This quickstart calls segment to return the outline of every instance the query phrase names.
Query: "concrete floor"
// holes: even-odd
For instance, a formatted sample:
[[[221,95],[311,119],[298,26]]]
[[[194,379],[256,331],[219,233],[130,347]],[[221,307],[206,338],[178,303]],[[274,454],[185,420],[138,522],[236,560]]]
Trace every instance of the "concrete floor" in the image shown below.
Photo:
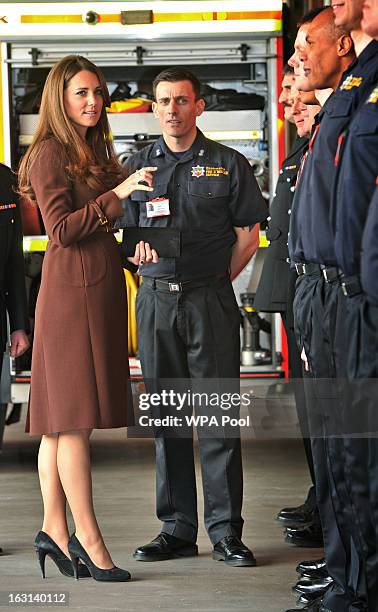
[[[290,589],[296,578],[294,567],[301,559],[321,557],[322,550],[291,547],[283,542],[282,529],[273,519],[282,506],[302,503],[308,484],[303,450],[299,440],[245,440],[243,446],[245,485],[244,510],[245,527],[243,539],[254,551],[259,566],[255,568],[232,568],[212,560],[210,543],[202,525],[199,534],[199,558],[155,563],[141,563],[133,560],[132,553],[136,546],[147,542],[158,534],[159,524],[154,514],[154,452],[152,440],[126,439],[125,430],[97,431],[92,437],[94,491],[97,514],[108,546],[116,563],[132,572],[133,581],[125,584],[100,584],[90,579],[77,582],[61,575],[51,561],[47,559],[47,580],[41,580],[33,547],[33,538],[40,528],[42,512],[36,466],[37,440],[25,436],[22,423],[7,428],[0,460],[0,542],[6,554],[0,557],[0,610],[13,610],[16,606],[4,605],[4,591],[31,592],[47,591],[69,593],[69,610],[148,612],[158,610],[166,612],[183,610],[214,612],[247,610],[251,612],[281,612],[296,605]],[[39,606],[38,609],[54,610],[59,606]],[[203,505],[200,498],[199,512],[201,517]],[[197,487],[201,492],[200,478]]]

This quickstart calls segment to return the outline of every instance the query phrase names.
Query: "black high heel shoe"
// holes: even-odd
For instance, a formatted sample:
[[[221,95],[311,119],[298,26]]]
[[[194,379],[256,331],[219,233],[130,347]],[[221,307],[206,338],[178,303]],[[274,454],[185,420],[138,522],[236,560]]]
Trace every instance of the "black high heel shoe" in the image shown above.
[[[79,559],[86,565],[92,577],[97,581],[116,582],[122,582],[129,581],[131,577],[130,573],[126,570],[124,570],[115,566],[110,569],[103,569],[99,568],[94,564],[85,550],[77,538],[73,533],[68,543],[68,549],[72,560],[72,564],[76,580],[80,577],[78,569]]]
[[[34,545],[38,558],[43,578],[45,578],[45,564],[46,556],[49,556],[54,562],[62,574],[68,577],[74,577],[74,572],[71,560],[67,557],[55,542],[43,531],[39,531],[36,537]],[[91,576],[86,566],[81,563],[78,568],[78,573],[81,578],[87,578]]]

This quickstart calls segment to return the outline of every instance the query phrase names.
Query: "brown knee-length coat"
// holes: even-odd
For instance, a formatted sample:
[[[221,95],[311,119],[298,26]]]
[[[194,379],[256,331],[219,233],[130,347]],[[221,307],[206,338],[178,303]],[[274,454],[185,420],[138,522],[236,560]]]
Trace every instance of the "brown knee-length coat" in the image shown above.
[[[89,202],[95,200],[110,221],[122,215],[122,205],[113,191],[100,194],[83,183],[72,181],[68,178],[66,168],[68,162],[63,146],[52,138],[45,141],[30,171],[31,182],[49,239],[42,271],[42,279],[36,309],[30,397],[26,431],[33,435],[91,428],[111,428],[127,426],[127,414],[132,405],[130,388],[127,346],[127,300],[125,283],[118,246],[114,235],[105,231],[94,206]]]

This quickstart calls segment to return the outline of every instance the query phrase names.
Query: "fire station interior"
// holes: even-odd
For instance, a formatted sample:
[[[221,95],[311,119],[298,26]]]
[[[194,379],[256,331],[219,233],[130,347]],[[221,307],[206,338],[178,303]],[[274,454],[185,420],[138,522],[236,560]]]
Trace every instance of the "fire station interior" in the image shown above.
[[[295,565],[304,558],[319,558],[323,552],[318,549],[302,549],[286,544],[275,516],[282,507],[300,505],[310,484],[295,409],[291,385],[285,376],[286,369],[284,339],[279,315],[255,312],[253,303],[267,244],[262,225],[258,252],[233,284],[240,309],[241,354],[240,359],[241,389],[253,396],[252,409],[242,406],[242,418],[251,417],[251,426],[242,431],[243,463],[244,467],[243,540],[254,552],[258,565],[254,568],[232,568],[211,559],[212,548],[203,524],[203,506],[198,446],[195,441],[196,470],[199,505],[199,557],[153,563],[139,563],[131,557],[135,548],[149,541],[159,533],[160,524],[155,515],[155,456],[153,439],[121,430],[95,430],[91,439],[94,499],[104,536],[118,566],[127,568],[134,578],[130,584],[99,584],[89,580],[72,581],[61,575],[53,564],[47,564],[47,580],[40,579],[32,542],[41,525],[42,508],[36,467],[39,439],[27,437],[24,432],[30,376],[31,350],[16,360],[4,359],[0,394],[0,545],[4,551],[0,558],[0,591],[10,590],[65,592],[69,597],[68,609],[95,611],[111,610],[176,612],[180,608],[201,612],[223,611],[278,612],[295,606],[289,585],[295,582]],[[220,45],[170,44],[162,56],[161,47],[150,44],[110,46],[103,56],[94,44],[84,43],[74,51],[93,59],[103,70],[114,105],[137,98],[149,108],[152,98],[151,80],[165,67],[176,64],[185,65],[194,71],[201,81],[208,109],[197,125],[210,137],[243,153],[250,163],[265,199],[271,202],[277,177],[276,162],[277,139],[276,128],[277,85],[272,43],[261,35]],[[31,141],[36,125],[41,93],[47,74],[54,61],[72,52],[72,46],[23,42],[8,45],[8,72],[11,132],[11,162],[14,169]],[[130,113],[109,113],[116,151],[121,162],[160,136],[160,129],[150,112]],[[34,317],[45,247],[45,231],[40,217],[39,224],[26,225],[24,245],[26,280],[32,341]],[[129,326],[132,330],[128,340],[134,400],[144,388],[139,362],[134,318],[129,312]],[[290,29],[298,15],[322,2],[299,0],[291,2]],[[125,277],[129,301],[135,297],[139,279],[130,274]],[[287,147],[291,138],[288,130],[286,135]]]

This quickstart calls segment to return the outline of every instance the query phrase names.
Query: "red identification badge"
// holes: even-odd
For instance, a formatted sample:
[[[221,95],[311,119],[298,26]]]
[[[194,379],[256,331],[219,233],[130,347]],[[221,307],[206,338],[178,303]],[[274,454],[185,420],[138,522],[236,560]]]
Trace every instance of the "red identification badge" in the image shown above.
[[[146,210],[147,218],[150,218],[170,215],[169,198],[164,197],[160,197],[146,202]]]

